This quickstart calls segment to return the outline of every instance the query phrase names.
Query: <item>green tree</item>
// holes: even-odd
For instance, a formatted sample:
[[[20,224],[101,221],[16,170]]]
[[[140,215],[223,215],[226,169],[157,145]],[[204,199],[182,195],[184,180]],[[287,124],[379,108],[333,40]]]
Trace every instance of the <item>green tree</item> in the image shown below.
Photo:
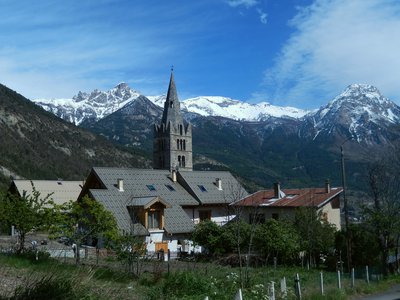
[[[197,244],[205,248],[210,254],[215,255],[221,254],[225,252],[225,248],[223,242],[223,232],[222,228],[215,223],[210,220],[204,220],[195,226],[195,230],[192,233],[192,240]]]
[[[112,213],[106,210],[102,204],[87,196],[85,196],[77,201],[71,201],[60,206],[56,206],[56,220],[51,227],[50,230],[53,237],[65,236],[73,240],[76,246],[76,262],[79,263],[79,247],[85,242],[92,240],[92,243],[99,247],[99,242],[104,241],[108,247],[118,238],[118,232],[117,223]]]
[[[310,265],[318,265],[320,256],[322,254],[328,254],[333,249],[335,241],[335,235],[336,227],[322,220],[321,215],[322,211],[318,212],[313,208],[302,207],[296,210],[294,225],[298,233],[301,238],[300,243],[300,250],[305,251],[306,256]]]
[[[379,253],[380,253],[378,240],[374,232],[370,230],[369,226],[366,224],[350,224],[350,229],[352,233],[352,259],[353,267],[364,267],[367,265],[379,265]],[[339,231],[336,235],[336,244],[335,248],[341,251],[342,257],[346,257],[347,253],[346,240],[345,231]]]
[[[33,193],[28,195],[25,190],[21,195],[9,193],[3,196],[0,202],[0,216],[4,224],[9,227],[14,226],[16,230],[18,239],[17,249],[16,250],[18,254],[25,250],[25,239],[27,234],[33,232],[47,229],[51,223],[51,214],[53,202],[50,197],[50,194],[42,198],[40,194],[32,184]]]
[[[388,260],[389,255],[392,250],[397,251],[400,232],[400,187],[399,183],[400,177],[400,160],[397,154],[398,150],[394,149],[390,149],[391,151],[383,155],[372,163],[368,171],[368,175],[370,190],[373,202],[362,205],[362,210],[364,219],[369,231],[374,233],[379,244],[382,271],[384,275],[388,275],[389,271]]]
[[[141,266],[140,261],[146,251],[146,247],[143,238],[137,236],[132,233],[123,233],[114,238],[112,249],[114,249],[118,259],[126,268],[128,272],[134,274],[135,272],[135,262],[136,264],[136,275],[139,276]]]
[[[291,261],[298,252],[300,243],[300,238],[298,234],[291,223],[285,221],[281,221],[273,219],[270,219],[265,223],[258,226],[256,230],[255,239],[255,245],[258,250],[267,260],[271,257],[276,257],[280,259],[280,261]]]

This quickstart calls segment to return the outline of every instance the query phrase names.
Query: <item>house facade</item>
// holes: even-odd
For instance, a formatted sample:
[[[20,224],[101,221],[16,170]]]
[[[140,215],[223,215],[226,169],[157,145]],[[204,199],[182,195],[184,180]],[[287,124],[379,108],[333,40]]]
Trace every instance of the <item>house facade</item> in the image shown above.
[[[337,187],[331,187],[328,181],[323,188],[286,189],[281,189],[280,184],[275,182],[273,189],[267,190],[262,190],[247,196],[231,205],[240,208],[242,218],[248,222],[252,222],[256,221],[261,223],[268,219],[294,219],[297,210],[302,207],[315,209],[321,216],[321,221],[327,222],[335,226],[337,230],[341,230],[340,203],[340,195],[344,189]]]
[[[93,168],[86,181],[78,200],[86,195],[101,203],[105,208],[113,213],[121,231],[141,237],[146,244],[146,249],[150,254],[161,250],[173,252],[189,252],[196,251],[189,238],[190,234],[194,229],[195,224],[205,219],[209,219],[222,225],[230,220],[229,204],[238,200],[247,194],[243,187],[230,172],[222,171],[193,171],[192,148],[192,129],[191,124],[186,123],[182,117],[173,74],[171,73],[167,97],[164,106],[164,110],[161,123],[154,126],[153,169],[115,168]]]

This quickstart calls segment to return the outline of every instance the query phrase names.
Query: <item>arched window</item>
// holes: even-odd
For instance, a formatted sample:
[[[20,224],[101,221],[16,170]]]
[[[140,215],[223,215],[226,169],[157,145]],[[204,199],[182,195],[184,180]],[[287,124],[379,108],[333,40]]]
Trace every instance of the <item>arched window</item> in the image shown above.
[[[178,156],[178,163],[179,167],[183,167],[182,166],[181,156]]]
[[[181,138],[180,143],[180,150],[184,149],[183,148],[183,141]]]
[[[173,106],[173,101],[170,101],[170,108],[174,107]]]
[[[187,141],[183,140],[183,150],[186,150],[186,142]]]
[[[180,135],[183,135],[183,126],[181,125],[179,125],[180,131]]]
[[[179,149],[180,144],[179,139],[177,139],[177,147],[178,151]]]
[[[182,167],[185,167],[185,156],[182,156]]]

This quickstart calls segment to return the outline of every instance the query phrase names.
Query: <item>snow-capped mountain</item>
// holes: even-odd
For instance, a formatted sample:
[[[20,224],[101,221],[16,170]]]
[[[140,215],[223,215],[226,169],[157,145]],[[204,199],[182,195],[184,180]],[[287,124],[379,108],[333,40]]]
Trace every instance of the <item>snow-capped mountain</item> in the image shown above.
[[[376,87],[365,84],[352,84],[345,89],[341,94],[336,97],[325,106],[320,108],[316,113],[312,115],[315,131],[315,139],[320,133],[330,134],[334,131],[341,131],[348,134],[352,139],[359,142],[363,141],[367,141],[371,142],[371,138],[377,142],[376,137],[378,128],[388,128],[395,124],[398,124],[400,120],[400,107],[382,95]]]
[[[40,99],[32,100],[38,105],[64,119],[77,125],[88,119],[97,121],[116,111],[131,102],[135,101],[140,95],[140,93],[132,89],[125,83],[121,83],[112,89],[106,92],[95,90],[90,93],[80,92],[71,99]],[[253,121],[262,121],[271,117],[288,118],[301,118],[308,112],[303,110],[290,107],[284,107],[274,106],[266,102],[256,104],[252,104],[224,97],[212,96],[199,96],[201,97],[192,98],[181,101],[181,108],[186,111],[204,116],[220,116],[236,120]],[[163,108],[166,96],[163,95],[159,96],[147,96],[147,98],[159,107]]]
[[[251,121],[263,121],[271,117],[284,118],[301,118],[309,112],[307,111],[291,107],[274,106],[266,102],[262,102],[257,104],[252,104],[229,98],[220,96],[198,96],[200,97],[191,98],[181,101],[181,109],[204,116],[218,116],[236,120]],[[155,104],[163,108],[165,96],[150,96],[149,99]]]
[[[97,89],[90,93],[80,92],[71,99],[36,99],[32,101],[46,110],[56,115],[65,120],[78,125],[85,120],[89,119],[97,121],[116,111],[139,97],[140,93],[132,89],[125,83],[121,83],[110,90],[105,92],[97,90]]]
[[[181,101],[181,107],[187,117],[191,119],[196,116],[213,117],[217,116],[238,121],[263,122],[272,118],[275,125],[283,128],[291,120],[299,120],[300,135],[314,139],[329,136],[340,135],[358,142],[379,143],[385,143],[390,136],[380,133],[380,128],[390,128],[394,124],[400,123],[400,108],[394,103],[382,95],[375,86],[363,84],[352,84],[326,105],[317,110],[309,112],[291,107],[284,107],[274,106],[266,102],[254,104],[217,96],[201,96]],[[149,106],[142,101],[140,105],[131,106],[139,97],[149,99],[156,107],[163,108],[166,96],[144,96],[132,89],[125,83],[120,83],[112,89],[106,92],[95,90],[90,93],[80,92],[71,99],[34,100],[34,102],[47,110],[68,121],[78,125],[85,121],[98,121],[128,105],[132,107]],[[146,110],[139,109],[136,114]]]

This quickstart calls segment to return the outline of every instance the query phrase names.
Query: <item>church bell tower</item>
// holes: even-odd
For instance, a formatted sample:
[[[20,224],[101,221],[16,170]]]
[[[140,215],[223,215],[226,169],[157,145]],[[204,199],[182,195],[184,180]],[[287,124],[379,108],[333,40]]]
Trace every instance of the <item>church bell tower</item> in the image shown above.
[[[184,121],[180,111],[180,105],[175,85],[173,71],[171,71],[169,86],[166,100],[164,104],[164,109],[162,119],[160,125],[155,124],[154,129],[153,154],[153,169],[159,169],[189,171],[193,171],[192,152],[192,128],[191,124]]]

